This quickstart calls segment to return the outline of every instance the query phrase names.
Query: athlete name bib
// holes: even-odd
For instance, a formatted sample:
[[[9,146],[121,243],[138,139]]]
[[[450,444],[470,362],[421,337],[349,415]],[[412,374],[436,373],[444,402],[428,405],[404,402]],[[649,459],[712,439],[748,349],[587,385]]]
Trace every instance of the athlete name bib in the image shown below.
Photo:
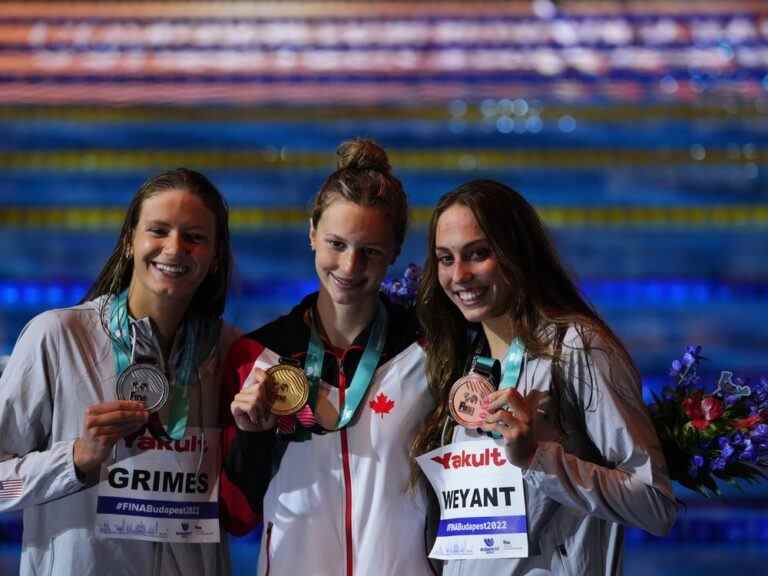
[[[528,541],[524,491],[521,469],[509,463],[506,457],[503,442],[488,438],[483,438],[476,441],[460,442],[441,447],[417,458],[417,462],[427,477],[436,493],[440,504],[440,519],[435,543],[429,557],[442,560],[504,558],[522,558],[528,556]]]
[[[204,435],[200,428],[188,427],[182,440],[159,439],[146,432],[141,436],[124,438],[117,443],[115,464],[102,467],[98,490],[96,532],[98,537],[163,542],[214,543],[220,541],[218,497],[220,461],[218,429],[206,428]]]

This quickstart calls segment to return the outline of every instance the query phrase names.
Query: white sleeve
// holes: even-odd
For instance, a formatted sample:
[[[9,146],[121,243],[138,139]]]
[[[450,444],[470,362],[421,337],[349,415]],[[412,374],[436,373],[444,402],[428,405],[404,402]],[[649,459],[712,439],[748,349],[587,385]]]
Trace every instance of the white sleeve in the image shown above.
[[[0,379],[0,467],[0,512],[18,509],[56,499],[79,490],[83,487],[76,474],[73,455],[74,439],[51,443],[52,419],[56,413],[55,400],[56,380],[61,377],[58,353],[62,327],[53,314],[44,313],[31,321],[22,332]]]
[[[583,459],[567,451],[560,442],[540,442],[531,464],[524,476],[529,487],[542,491],[549,497],[570,508],[614,522],[635,526],[657,535],[664,535],[674,523],[677,508],[658,438],[642,398],[640,384],[617,352],[609,352],[595,342],[587,353],[581,345],[568,345],[567,340],[563,347],[562,364],[565,386],[573,401],[560,403],[562,409],[581,413],[571,417],[581,419],[582,428],[598,453],[594,459],[601,463]]]

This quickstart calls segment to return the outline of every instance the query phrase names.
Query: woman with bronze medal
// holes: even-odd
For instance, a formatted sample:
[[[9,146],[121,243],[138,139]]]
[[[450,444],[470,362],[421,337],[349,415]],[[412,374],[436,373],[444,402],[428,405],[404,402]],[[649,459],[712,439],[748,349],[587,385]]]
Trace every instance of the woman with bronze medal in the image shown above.
[[[442,574],[482,575],[615,574],[621,573],[623,524],[637,526],[655,534],[665,534],[675,519],[675,503],[659,443],[643,403],[638,372],[620,341],[583,298],[562,265],[534,208],[517,192],[495,181],[475,180],[441,197],[431,219],[427,259],[418,297],[418,311],[427,338],[427,374],[438,405],[424,423],[411,449],[421,469],[438,495],[433,509],[440,508],[431,556],[442,561]]]
[[[48,311],[31,320],[19,338],[0,384],[0,451],[10,457],[0,463],[0,484],[18,487],[11,498],[0,499],[0,510],[24,509],[21,574],[134,575],[228,574],[228,550],[219,529],[219,437],[221,423],[219,375],[226,350],[238,334],[221,321],[231,266],[227,206],[217,189],[200,173],[180,168],[151,178],[138,190],[128,209],[116,247],[84,301],[75,307]]]
[[[367,575],[372,574],[431,574],[424,549],[425,503],[423,490],[407,491],[410,472],[408,446],[416,427],[431,407],[424,376],[424,351],[417,340],[420,334],[414,314],[380,294],[381,283],[403,244],[407,219],[407,201],[400,182],[392,175],[386,153],[370,140],[353,140],[338,147],[338,169],[327,178],[315,200],[308,231],[320,287],[287,314],[237,341],[230,354],[232,399],[231,409],[239,430],[226,465],[227,476],[242,489],[255,516],[263,515],[263,531],[257,574]]]

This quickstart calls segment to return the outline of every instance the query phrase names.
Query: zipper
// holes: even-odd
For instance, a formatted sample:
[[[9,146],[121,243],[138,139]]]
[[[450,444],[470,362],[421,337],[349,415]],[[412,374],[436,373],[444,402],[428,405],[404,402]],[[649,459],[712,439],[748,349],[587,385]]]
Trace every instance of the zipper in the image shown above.
[[[563,574],[567,576],[570,572],[568,564],[567,554],[567,550],[564,544],[555,544],[555,550],[560,562],[563,569]]]
[[[270,520],[267,525],[266,534],[265,553],[266,561],[266,565],[265,576],[269,576],[270,574],[271,545],[271,536],[273,524]]]
[[[351,473],[349,457],[349,448],[347,428],[345,426],[340,432],[340,437],[344,491],[344,520],[346,572],[346,576],[353,576],[353,549],[352,526],[352,490]],[[339,363],[339,409],[344,406],[346,386],[346,377],[341,360]]]

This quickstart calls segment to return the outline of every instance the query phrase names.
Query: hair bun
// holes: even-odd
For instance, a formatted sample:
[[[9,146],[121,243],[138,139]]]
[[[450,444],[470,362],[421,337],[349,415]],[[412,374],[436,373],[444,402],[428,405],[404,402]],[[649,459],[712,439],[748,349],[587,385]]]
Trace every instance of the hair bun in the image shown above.
[[[391,169],[387,153],[371,139],[356,138],[344,142],[338,147],[336,152],[337,158],[337,169],[370,170],[374,170],[387,175]]]

